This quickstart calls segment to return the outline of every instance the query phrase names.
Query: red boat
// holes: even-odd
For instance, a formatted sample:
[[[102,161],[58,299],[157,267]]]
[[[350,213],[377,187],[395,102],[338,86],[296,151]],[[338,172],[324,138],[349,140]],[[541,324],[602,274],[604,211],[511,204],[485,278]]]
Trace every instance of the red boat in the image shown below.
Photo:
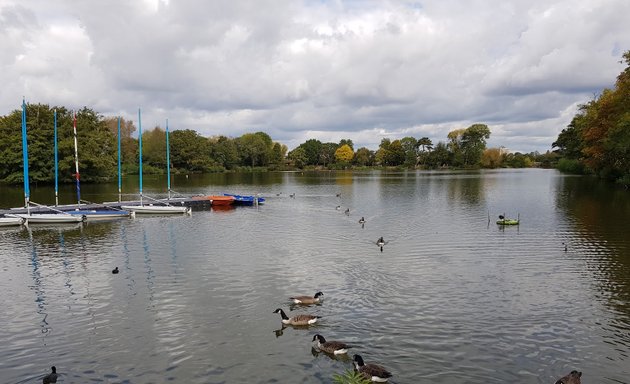
[[[201,196],[193,196],[192,199],[195,200],[211,200],[212,204],[212,206],[225,206],[232,205],[235,199],[233,196],[210,195],[205,195]]]

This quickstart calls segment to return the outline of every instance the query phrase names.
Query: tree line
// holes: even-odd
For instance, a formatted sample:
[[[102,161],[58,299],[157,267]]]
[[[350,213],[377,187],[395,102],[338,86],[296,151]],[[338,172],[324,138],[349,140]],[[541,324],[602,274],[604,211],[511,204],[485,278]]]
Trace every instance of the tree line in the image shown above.
[[[486,124],[473,124],[467,128],[457,129],[448,133],[446,141],[441,141],[434,145],[431,139],[424,137],[417,139],[411,136],[393,140],[383,137],[377,151],[362,147],[355,150],[351,139],[343,139],[338,143],[323,143],[315,139],[309,139],[287,154],[288,162],[297,168],[314,167],[322,167],[333,169],[352,167],[368,167],[372,166],[434,169],[450,167],[461,168],[492,168],[505,167],[522,168],[536,165],[551,166],[556,158],[555,154],[548,152],[542,155],[536,152],[524,154],[518,152],[510,153],[502,148],[487,148],[487,141],[492,133]]]
[[[567,172],[593,174],[616,181],[626,186],[630,186],[630,51],[626,51],[623,56],[627,66],[618,76],[613,89],[606,89],[597,97],[585,104],[580,105],[578,113],[574,116],[570,124],[562,130],[557,139],[552,145],[560,157],[558,164],[559,169]]]
[[[383,138],[378,149],[374,151],[364,147],[355,150],[352,140],[343,138],[339,143],[324,143],[311,138],[289,152],[286,145],[276,142],[265,132],[247,133],[235,138],[224,136],[204,137],[194,130],[176,130],[169,132],[170,161],[173,172],[202,173],[259,169],[274,170],[317,168],[339,169],[367,167],[395,167],[418,168],[462,167],[466,168],[527,167],[537,163],[548,163],[553,160],[549,155],[509,153],[500,148],[486,148],[486,142],[491,133],[486,124],[474,124],[469,127],[448,132],[447,140],[434,144],[428,137],[395,139]],[[30,182],[52,182],[54,178],[54,114],[57,113],[58,172],[60,182],[71,182],[74,178],[73,112],[64,107],[54,107],[44,104],[26,104]],[[100,182],[112,179],[117,175],[118,137],[119,118],[103,116],[88,107],[76,111],[79,160],[81,179],[86,182]],[[21,130],[21,110],[16,110],[8,115],[0,117],[0,182],[13,184],[21,183],[23,178]],[[161,127],[156,125],[153,129],[143,130],[143,173],[166,173],[166,131]],[[120,119],[121,164],[123,174],[138,174],[138,139],[133,136],[137,129],[131,120]]]

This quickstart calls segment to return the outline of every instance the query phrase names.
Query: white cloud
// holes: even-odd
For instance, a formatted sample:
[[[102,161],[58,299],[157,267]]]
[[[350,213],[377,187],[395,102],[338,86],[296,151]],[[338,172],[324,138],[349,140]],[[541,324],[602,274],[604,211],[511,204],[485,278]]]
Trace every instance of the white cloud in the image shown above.
[[[30,0],[15,2],[0,0],[1,72],[0,113],[6,114],[19,107],[23,94],[29,101],[72,107],[88,106],[104,114],[121,114],[135,121],[138,105],[150,121],[162,122],[168,117],[173,129],[194,129],[207,136],[221,134],[234,137],[246,132],[263,131],[292,148],[312,137],[327,142],[349,137],[358,146],[377,147],[383,137],[428,136],[434,141],[445,140],[447,131],[479,122],[488,124],[493,133],[489,144],[525,151],[549,149],[557,134],[570,121],[577,104],[587,101],[604,87],[610,87],[624,66],[618,63],[621,54],[630,47],[630,25],[624,17],[630,13],[630,3],[624,0],[476,1],[431,0],[420,2],[398,1],[258,1],[168,1],[160,0],[89,2],[60,1],[49,4]]]

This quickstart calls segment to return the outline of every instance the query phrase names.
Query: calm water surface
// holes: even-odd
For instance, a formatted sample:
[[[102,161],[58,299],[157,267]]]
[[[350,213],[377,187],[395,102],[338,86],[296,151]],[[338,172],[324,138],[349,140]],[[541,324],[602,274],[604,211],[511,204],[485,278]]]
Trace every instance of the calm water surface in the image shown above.
[[[630,194],[597,180],[562,175],[552,170],[532,170],[462,173],[278,173],[177,178],[175,188],[184,193],[261,193],[269,199],[264,206],[194,212],[192,216],[150,217],[77,226],[0,229],[0,383],[39,382],[51,365],[57,365],[63,383],[331,383],[333,375],[352,367],[349,360],[315,353],[311,341],[315,333],[352,344],[367,362],[378,362],[394,372],[393,383],[551,383],[575,368],[584,372],[583,383],[630,383]],[[282,328],[279,315],[271,313],[279,307],[291,314],[308,313],[322,315],[321,324],[307,329]],[[297,294],[313,294],[320,289],[326,296],[322,306],[291,308],[287,297]],[[116,186],[83,186],[84,197],[94,201],[115,200]],[[20,205],[22,191],[3,188],[4,207]],[[499,214],[522,219],[519,227],[500,228],[494,222]],[[34,188],[33,201],[50,203],[54,194],[48,187]],[[162,180],[149,181],[144,193],[163,192]],[[389,242],[381,253],[374,241],[382,235]],[[74,194],[68,188],[62,200],[70,202]],[[368,220],[363,229],[357,221],[362,215]],[[122,271],[116,276],[110,272],[116,265]]]

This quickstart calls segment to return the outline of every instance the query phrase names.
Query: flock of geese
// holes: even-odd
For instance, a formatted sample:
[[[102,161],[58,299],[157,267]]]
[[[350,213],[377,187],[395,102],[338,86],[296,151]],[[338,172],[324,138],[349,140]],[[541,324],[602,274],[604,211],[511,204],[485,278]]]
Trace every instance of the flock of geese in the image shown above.
[[[387,369],[380,365],[372,363],[365,363],[361,355],[355,354],[353,358],[354,369],[367,379],[376,382],[387,382],[392,375]],[[317,349],[328,354],[335,355],[343,355],[348,353],[349,345],[340,341],[331,340],[327,341],[321,334],[314,334],[312,341],[317,343]],[[316,323],[322,317],[308,314],[297,314],[290,317],[279,307],[272,313],[279,313],[281,317],[281,322],[285,325],[303,327],[307,327]],[[306,306],[316,304],[321,304],[323,293],[320,291],[313,296],[294,296],[289,298],[293,304]]]

